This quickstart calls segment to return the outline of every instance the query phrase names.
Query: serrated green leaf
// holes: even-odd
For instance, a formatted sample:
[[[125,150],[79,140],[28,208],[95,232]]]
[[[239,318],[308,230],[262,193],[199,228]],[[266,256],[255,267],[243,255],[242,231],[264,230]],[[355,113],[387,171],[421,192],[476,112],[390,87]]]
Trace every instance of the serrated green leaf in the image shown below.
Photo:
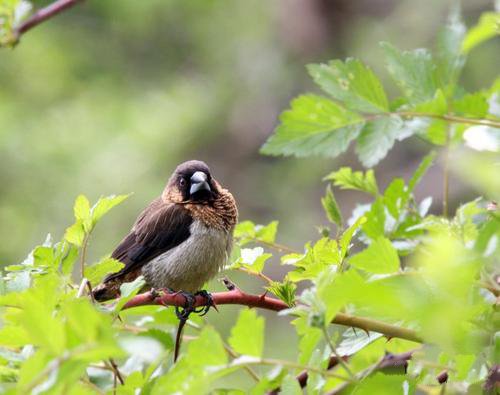
[[[388,112],[388,103],[386,95],[379,79],[375,75],[370,68],[363,64],[360,60],[349,58],[344,62],[337,60],[333,60],[327,64],[312,64],[308,66],[309,73],[317,84],[327,93],[336,99],[344,103],[347,108],[357,111],[369,113]]]
[[[411,103],[415,103],[424,102],[432,99],[437,88],[436,75],[436,67],[428,50],[424,49],[418,49],[411,51],[401,51],[387,42],[383,42],[381,45],[384,51],[388,70],[399,87]]]
[[[315,155],[321,155],[331,157],[336,157],[347,149],[351,141],[357,137],[364,123],[364,119],[357,114],[344,109],[330,100],[316,95],[304,95],[292,100],[291,109],[284,112],[280,117],[281,123],[261,149],[262,153],[270,155],[293,155],[300,157]]]
[[[321,200],[321,202],[328,218],[331,222],[337,225],[339,229],[343,228],[343,220],[341,212],[334,195],[330,185],[326,189],[326,194]]]
[[[262,272],[263,269],[266,262],[273,255],[269,253],[264,253],[263,247],[257,247],[253,248],[242,248],[240,252],[240,257],[235,263],[232,267],[235,268],[240,267],[244,267],[251,271],[258,273]]]
[[[99,284],[106,275],[114,273],[119,271],[124,267],[123,263],[115,259],[107,257],[103,259],[99,262],[89,266],[85,266],[84,272],[85,276],[92,285]]]
[[[368,168],[374,166],[382,160],[393,146],[396,140],[401,140],[410,136],[407,129],[402,127],[404,124],[401,118],[397,116],[386,116],[388,117],[379,118],[366,124],[356,142],[356,153],[362,164]]]
[[[278,225],[278,221],[273,221],[268,224],[264,226],[262,225],[256,225],[255,228],[255,238],[259,241],[261,241],[265,243],[274,243],[276,238],[277,231]]]
[[[74,245],[77,247],[81,247],[83,243],[83,241],[85,237],[85,231],[82,222],[78,219],[74,224],[67,228],[64,237],[65,240]]]
[[[372,242],[366,249],[350,258],[349,260],[350,264],[360,269],[373,273],[379,273],[383,274],[388,273],[393,273],[398,271],[400,267],[400,263],[398,253],[389,240],[383,237],[379,237]]]
[[[484,12],[481,16],[477,25],[471,28],[466,35],[462,43],[461,49],[463,53],[467,53],[475,47],[483,42],[500,34],[500,12]]]
[[[427,101],[415,104],[412,108],[413,111],[418,112],[432,114],[441,115],[445,114],[448,110],[448,106],[446,97],[442,90],[438,89],[435,93],[433,98]]]
[[[410,179],[408,183],[408,187],[409,193],[412,193],[423,177],[427,171],[432,165],[435,159],[437,154],[435,151],[431,151],[430,153],[425,156],[414,173]]]
[[[112,195],[105,197],[101,197],[93,207],[92,206],[91,212],[92,222],[93,226],[109,211],[114,207],[122,202],[130,196],[130,194],[126,195]]]
[[[289,306],[291,307],[295,304],[296,284],[288,280],[283,281],[285,282],[272,281],[266,289],[275,295]]]
[[[358,171],[353,172],[351,168],[347,167],[343,167],[337,171],[330,173],[323,179],[333,181],[335,186],[338,186],[342,189],[353,189],[369,193],[375,196],[378,196],[378,187],[373,170],[369,170],[365,173]]]
[[[237,321],[231,330],[231,334],[228,341],[232,348],[239,354],[261,357],[264,343],[264,325],[265,327],[264,317],[258,316],[256,311],[247,308],[242,310],[241,310]]]

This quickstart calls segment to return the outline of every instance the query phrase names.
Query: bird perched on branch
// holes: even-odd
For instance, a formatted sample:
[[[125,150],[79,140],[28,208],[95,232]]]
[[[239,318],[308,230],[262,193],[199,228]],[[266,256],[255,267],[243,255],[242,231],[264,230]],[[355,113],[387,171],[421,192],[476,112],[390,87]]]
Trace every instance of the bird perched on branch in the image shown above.
[[[119,297],[121,283],[130,282],[143,274],[148,288],[165,289],[184,292],[188,304],[195,301],[192,293],[201,292],[208,298],[206,291],[200,291],[202,285],[215,276],[228,259],[232,246],[233,232],[238,214],[235,201],[231,193],[225,189],[213,178],[207,165],[203,161],[192,160],[179,165],[170,178],[161,196],[151,202],[138,217],[130,232],[121,242],[113,252],[111,256],[126,265],[118,272],[108,275],[101,284],[94,288],[93,295],[97,302]],[[194,310],[186,308],[186,314]]]

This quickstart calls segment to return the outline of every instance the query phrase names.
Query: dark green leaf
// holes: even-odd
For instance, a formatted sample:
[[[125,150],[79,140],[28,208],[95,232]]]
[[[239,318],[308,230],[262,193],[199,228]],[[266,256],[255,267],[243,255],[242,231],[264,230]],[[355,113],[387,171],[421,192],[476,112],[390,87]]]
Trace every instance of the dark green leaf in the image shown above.
[[[369,113],[373,113],[388,112],[388,106],[387,98],[382,85],[371,69],[358,60],[350,58],[343,62],[339,60],[334,60],[327,64],[312,64],[308,66],[309,73],[317,84],[326,92],[336,99],[344,103],[347,108],[357,111]]]
[[[321,155],[331,157],[335,157],[346,150],[350,142],[357,137],[364,123],[364,119],[357,114],[344,109],[330,100],[316,95],[304,95],[292,100],[291,109],[284,112],[280,117],[281,123],[269,139],[261,149],[261,153],[272,155],[294,155],[300,157],[315,155]]]

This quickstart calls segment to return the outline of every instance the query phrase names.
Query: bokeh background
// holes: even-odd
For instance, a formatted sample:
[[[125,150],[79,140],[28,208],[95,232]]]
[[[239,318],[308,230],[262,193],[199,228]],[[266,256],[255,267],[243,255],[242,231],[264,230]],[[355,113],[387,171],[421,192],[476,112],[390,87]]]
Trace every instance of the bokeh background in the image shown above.
[[[90,258],[96,259],[110,252],[130,227],[139,211],[160,192],[177,163],[194,158],[207,161],[216,177],[236,195],[241,218],[263,223],[280,220],[279,242],[298,247],[315,235],[317,225],[326,224],[319,200],[325,189],[320,177],[343,164],[361,168],[351,150],[336,160],[320,158],[308,159],[262,157],[257,151],[278,123],[278,115],[298,93],[316,90],[303,67],[308,63],[350,56],[360,58],[373,67],[394,98],[395,88],[384,69],[378,41],[387,40],[404,49],[430,47],[453,2],[433,0],[250,0],[217,1],[213,0],[132,0],[108,1],[88,0],[25,34],[16,49],[0,51],[0,264],[16,264],[49,233],[58,240],[71,222],[74,197],[83,192],[93,202],[101,195],[135,192],[124,204],[113,210],[97,228],[90,243]],[[463,72],[463,85],[472,90],[488,86],[498,74],[499,41],[493,40],[475,49]],[[429,147],[417,139],[397,145],[375,171],[382,185],[395,176],[408,176]],[[466,24],[474,24],[481,12],[494,8],[490,0],[466,0],[461,4]],[[417,192],[422,197],[441,189],[439,162]],[[453,207],[474,193],[453,178],[451,184]],[[339,191],[338,198],[346,217],[361,198]],[[286,354],[286,337],[270,334],[269,340]],[[433,206],[436,211],[441,206],[437,195]],[[48,2],[34,1],[37,7]]]

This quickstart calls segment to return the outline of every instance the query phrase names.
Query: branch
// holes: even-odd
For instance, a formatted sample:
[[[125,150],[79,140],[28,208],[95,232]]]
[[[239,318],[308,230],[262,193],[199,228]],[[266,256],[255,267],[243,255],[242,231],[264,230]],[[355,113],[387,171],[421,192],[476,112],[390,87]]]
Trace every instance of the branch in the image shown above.
[[[424,342],[413,330],[371,319],[362,317],[357,317],[342,313],[338,313],[332,321],[335,324],[358,328],[368,331],[378,332],[389,338],[400,338],[420,343]],[[289,308],[283,301],[265,295],[253,295],[245,293],[235,287],[231,291],[214,293],[211,295],[215,305],[222,305],[233,304],[260,308],[275,311],[281,311]],[[178,293],[155,293],[147,292],[134,297],[125,304],[124,309],[145,305],[184,306],[186,302],[185,297]],[[203,296],[197,295],[195,302],[195,307],[200,307],[206,305],[206,300]]]
[[[29,30],[45,21],[62,12],[67,9],[72,7],[83,0],[57,0],[49,5],[37,11],[25,21],[18,26],[14,31],[14,35],[16,43],[18,41],[20,36]]]

